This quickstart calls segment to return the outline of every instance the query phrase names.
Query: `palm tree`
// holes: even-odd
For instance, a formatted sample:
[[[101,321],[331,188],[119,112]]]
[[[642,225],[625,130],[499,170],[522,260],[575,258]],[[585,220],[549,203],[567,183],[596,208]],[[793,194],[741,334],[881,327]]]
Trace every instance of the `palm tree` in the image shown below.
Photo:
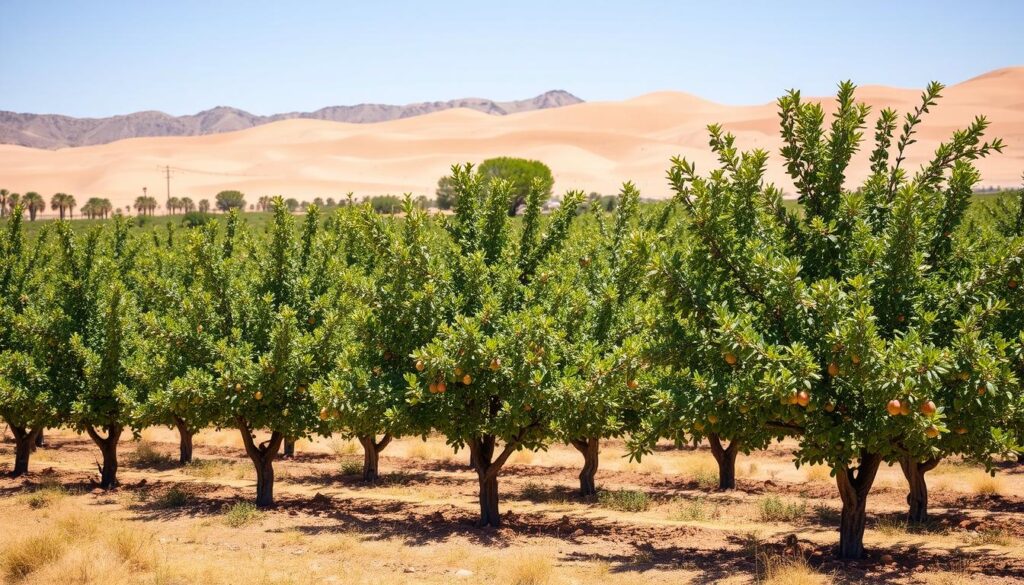
[[[35,221],[38,211],[45,210],[46,206],[45,201],[39,193],[32,191],[25,194],[22,200],[25,207],[28,210],[30,221]]]
[[[111,201],[108,199],[104,198],[100,200],[100,211],[104,220],[113,212],[114,208]]]
[[[187,213],[195,210],[195,204],[193,200],[189,197],[184,197],[180,199],[181,207],[183,211]]]
[[[206,199],[201,199],[198,205],[198,210],[203,213],[208,213],[210,209],[210,202]]]
[[[140,215],[144,215],[146,208],[147,204],[146,199],[148,198],[144,196],[140,196],[135,199],[134,208]]]
[[[10,192],[6,189],[0,189],[0,217],[4,217],[6,214],[6,209],[7,199]]]
[[[174,215],[182,206],[181,200],[177,197],[171,197],[166,201],[167,210],[169,214]]]
[[[75,209],[75,198],[65,193],[54,193],[50,200],[50,208],[60,211],[60,220],[65,216],[65,211],[72,211],[71,217],[75,217],[75,213],[71,210]]]

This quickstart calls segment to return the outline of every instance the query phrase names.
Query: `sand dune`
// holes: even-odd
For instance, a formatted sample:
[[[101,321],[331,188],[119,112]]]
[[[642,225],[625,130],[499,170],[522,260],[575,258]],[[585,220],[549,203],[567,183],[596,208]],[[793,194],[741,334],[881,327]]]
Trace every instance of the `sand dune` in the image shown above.
[[[776,105],[732,106],[716,104],[685,93],[659,92],[620,102],[594,102],[498,117],[467,109],[454,109],[422,116],[372,124],[349,124],[318,120],[287,120],[236,132],[204,136],[128,139],[104,145],[50,150],[0,145],[0,186],[18,192],[34,190],[47,195],[59,191],[74,193],[80,204],[92,196],[109,197],[117,207],[129,206],[145,187],[162,202],[165,188],[161,166],[172,166],[171,195],[211,199],[218,190],[236,188],[248,193],[250,202],[265,194],[281,194],[304,200],[343,196],[348,190],[360,195],[409,192],[432,195],[437,180],[453,163],[506,155],[542,159],[554,170],[557,190],[580,189],[611,194],[625,179],[636,182],[646,197],[668,197],[665,175],[670,157],[682,154],[706,170],[715,163],[707,151],[706,124],[717,121],[734,133],[741,148],[766,148],[772,153],[771,180],[788,187],[779,159]],[[985,114],[992,121],[990,136],[1001,136],[1008,145],[1005,154],[980,162],[985,186],[1017,186],[1024,167],[1024,66],[994,71],[947,88],[944,98],[927,118],[907,162],[913,169],[930,156],[940,140],[969,123],[976,114]],[[904,112],[916,104],[920,91],[864,85],[857,96],[873,108],[894,107]],[[850,180],[860,180],[867,170],[866,152],[861,152]]]

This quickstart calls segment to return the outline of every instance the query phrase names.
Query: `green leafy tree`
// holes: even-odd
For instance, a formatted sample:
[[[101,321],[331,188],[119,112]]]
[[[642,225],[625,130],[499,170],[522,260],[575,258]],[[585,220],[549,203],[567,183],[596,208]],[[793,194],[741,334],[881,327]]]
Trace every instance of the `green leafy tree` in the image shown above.
[[[73,210],[75,204],[75,200],[71,195],[64,193],[55,193],[51,198],[51,209],[59,211],[59,219],[65,219],[65,212]]]
[[[985,206],[984,210],[988,218],[994,225],[997,231],[1005,237],[1018,237],[1024,235],[1024,187],[1015,191],[1002,195],[994,201]]]
[[[206,199],[201,199],[198,204],[198,211],[201,213],[209,213],[210,209],[210,202]]]
[[[235,190],[226,190],[218,193],[215,197],[216,208],[223,212],[233,209],[245,210],[245,198],[242,192]]]
[[[963,444],[973,458],[987,462],[1012,446],[1006,434],[996,431],[1006,417],[956,401],[931,408],[957,355],[973,357],[956,367],[976,389],[979,380],[1007,382],[994,364],[1004,359],[1005,339],[968,323],[1003,310],[1006,272],[1020,262],[1021,244],[1005,248],[983,259],[956,254],[960,226],[978,175],[971,162],[1003,147],[1001,141],[982,142],[987,123],[983,117],[952,136],[912,178],[900,167],[922,116],[937,101],[942,85],[930,84],[918,108],[907,115],[890,163],[897,113],[883,109],[876,125],[871,177],[855,192],[844,189],[846,168],[860,144],[869,109],[855,101],[853,84],[840,84],[835,115],[826,130],[822,105],[803,102],[795,90],[779,100],[785,166],[799,194],[800,214],[784,209],[779,190],[763,182],[767,154],[761,151],[738,153],[732,137],[711,126],[711,146],[721,166],[704,178],[686,160],[676,159],[669,178],[688,213],[686,254],[702,256],[710,267],[702,272],[678,275],[690,279],[688,309],[677,321],[685,331],[688,319],[707,323],[694,329],[705,333],[702,354],[676,365],[694,381],[681,392],[695,391],[691,400],[707,406],[684,421],[695,432],[698,421],[713,432],[727,431],[747,443],[764,439],[765,432],[799,436],[796,463],[824,463],[832,467],[842,501],[839,553],[844,559],[862,556],[867,497],[881,462],[920,461],[943,454],[942,434],[950,432],[946,421],[972,414],[993,439]],[[753,421],[744,428],[732,422],[744,406]],[[716,348],[726,368],[702,368],[713,360]]]
[[[593,215],[595,222],[573,234],[562,251],[541,267],[538,290],[546,312],[555,317],[564,336],[564,354],[560,364],[562,384],[557,396],[559,403],[555,424],[560,439],[576,448],[584,456],[584,465],[579,477],[581,496],[596,495],[595,478],[599,463],[600,440],[619,436],[636,429],[644,402],[641,380],[647,365],[644,359],[646,321],[652,313],[643,299],[643,279],[653,242],[652,233],[637,222],[639,193],[630,182],[623,186],[613,224],[607,226],[603,214]],[[540,197],[528,199],[525,221],[530,222],[540,213]]]
[[[437,186],[435,192],[435,202],[438,209],[445,210],[451,209],[455,203],[455,198],[456,194],[453,186],[451,177],[447,175],[438,180]]]
[[[418,425],[439,430],[456,449],[468,447],[479,484],[480,526],[499,526],[498,477],[504,464],[515,450],[543,448],[553,439],[562,339],[554,319],[544,313],[540,304],[532,301],[531,289],[537,266],[564,243],[582,193],[570,193],[541,236],[539,213],[527,217],[519,247],[511,236],[511,223],[507,211],[515,193],[509,181],[489,182],[468,165],[453,167],[452,179],[457,193],[455,212],[449,231],[456,245],[448,252],[453,284],[459,294],[455,302],[454,321],[442,326],[436,338],[412,356],[422,364],[406,375],[410,402],[418,416]]]
[[[8,223],[6,232],[0,240],[0,297],[9,301],[0,304],[0,415],[15,436],[15,459],[11,474],[16,477],[27,473],[31,453],[44,427],[58,424],[59,417],[52,394],[54,388],[47,363],[53,349],[39,326],[45,316],[41,314],[45,305],[40,293],[45,282],[48,232],[44,230],[30,246],[26,244],[22,228],[22,215],[19,210]]]
[[[524,204],[531,189],[539,189],[541,193],[541,202],[542,206],[551,196],[554,183],[552,172],[549,167],[540,161],[510,157],[499,157],[485,160],[479,165],[477,172],[485,178],[488,183],[496,179],[500,179],[509,182],[513,193],[508,208],[509,215],[515,215],[519,207]],[[459,195],[457,189],[453,195]]]
[[[343,320],[337,308],[340,302],[331,285],[334,272],[331,263],[337,252],[329,243],[336,241],[336,233],[324,238],[316,237],[320,227],[318,208],[310,207],[300,242],[295,237],[294,219],[279,197],[273,201],[274,218],[266,241],[254,239],[240,229],[239,243],[229,238],[224,245],[231,253],[213,261],[208,269],[214,276],[206,278],[205,290],[219,303],[220,322],[216,330],[216,358],[213,365],[215,401],[221,408],[218,425],[238,428],[257,475],[256,504],[262,507],[273,506],[274,461],[285,438],[303,438],[327,429],[319,417],[319,408],[308,389],[311,384],[325,379],[344,340]],[[256,432],[267,428],[270,437],[259,442]],[[236,245],[244,253],[235,253]]]
[[[407,384],[404,377],[415,365],[410,355],[435,337],[439,327],[449,317],[451,292],[444,256],[438,252],[444,245],[428,217],[407,196],[403,203],[405,221],[398,223],[379,217],[368,206],[351,215],[353,225],[348,228],[359,233],[360,245],[355,267],[364,275],[354,280],[349,298],[352,309],[353,342],[344,347],[328,383],[316,388],[322,404],[322,417],[330,420],[332,430],[358,439],[364,450],[363,480],[375,481],[379,474],[379,454],[394,438],[418,431],[406,402]]]

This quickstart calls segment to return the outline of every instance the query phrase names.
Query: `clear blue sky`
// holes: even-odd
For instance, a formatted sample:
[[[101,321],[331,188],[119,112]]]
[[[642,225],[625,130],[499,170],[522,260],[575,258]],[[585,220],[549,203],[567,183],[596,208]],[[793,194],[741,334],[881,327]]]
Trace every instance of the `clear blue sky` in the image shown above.
[[[472,96],[506,99],[529,97],[550,89],[566,89],[587,100],[621,99],[657,90],[682,90],[725,103],[767,102],[791,86],[813,94],[830,93],[838,80],[918,87],[934,78],[951,84],[995,68],[1024,64],[1024,1],[693,2],[507,1],[369,1],[357,2],[284,0],[86,1],[0,0],[0,110],[99,116],[153,109],[181,115],[224,104],[263,114],[365,102],[398,103]]]

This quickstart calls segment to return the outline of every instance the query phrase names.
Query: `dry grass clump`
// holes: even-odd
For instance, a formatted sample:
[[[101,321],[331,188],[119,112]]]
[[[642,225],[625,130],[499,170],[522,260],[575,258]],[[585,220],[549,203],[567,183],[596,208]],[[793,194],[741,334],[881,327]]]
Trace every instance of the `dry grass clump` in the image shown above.
[[[241,461],[235,461],[223,459],[214,459],[212,460],[194,460],[182,468],[183,473],[197,478],[206,479],[224,478],[229,479],[251,479],[255,477],[255,471],[252,465]]]
[[[758,518],[764,522],[791,522],[802,517],[806,511],[806,502],[802,501],[796,502],[787,501],[783,500],[777,496],[772,495],[762,498],[757,505]]]
[[[706,498],[701,497],[674,502],[676,505],[669,515],[669,519],[680,521],[705,521],[717,519],[721,517],[721,510],[719,505],[712,502],[708,502]]]
[[[143,529],[96,513],[71,508],[62,511],[32,534],[11,540],[0,551],[0,574],[7,583],[96,583],[139,582],[140,574],[151,574],[161,566],[152,535]]]
[[[521,553],[514,556],[505,572],[506,576],[504,581],[505,585],[545,585],[551,582],[553,571],[552,563],[546,555]]]
[[[238,528],[257,522],[263,518],[263,512],[250,502],[237,502],[228,507],[224,513],[224,521],[229,527]]]
[[[144,468],[160,468],[171,464],[173,460],[171,455],[158,449],[156,445],[149,441],[141,438],[136,444],[136,448],[129,460],[135,467]]]
[[[811,465],[806,467],[804,472],[806,481],[811,482],[827,482],[831,481],[831,471],[828,466],[820,465]]]
[[[644,492],[636,490],[629,490],[621,489],[612,491],[601,491],[598,495],[598,502],[601,506],[615,510],[630,512],[636,512],[645,511],[650,508],[651,502],[649,496]]]
[[[39,509],[49,507],[55,503],[59,502],[69,494],[68,490],[58,483],[54,482],[45,482],[27,494],[21,496],[22,500],[32,509]]]
[[[760,561],[762,571],[758,582],[763,585],[829,585],[834,582],[834,578],[814,571],[803,558],[797,558],[763,555]]]
[[[1007,547],[1013,546],[1017,543],[1017,539],[1010,533],[1004,529],[1000,528],[984,528],[968,535],[968,544],[975,546],[980,546],[993,545]]]
[[[1002,493],[1003,489],[1001,478],[985,474],[975,478],[971,485],[974,493],[980,495],[998,495]]]

